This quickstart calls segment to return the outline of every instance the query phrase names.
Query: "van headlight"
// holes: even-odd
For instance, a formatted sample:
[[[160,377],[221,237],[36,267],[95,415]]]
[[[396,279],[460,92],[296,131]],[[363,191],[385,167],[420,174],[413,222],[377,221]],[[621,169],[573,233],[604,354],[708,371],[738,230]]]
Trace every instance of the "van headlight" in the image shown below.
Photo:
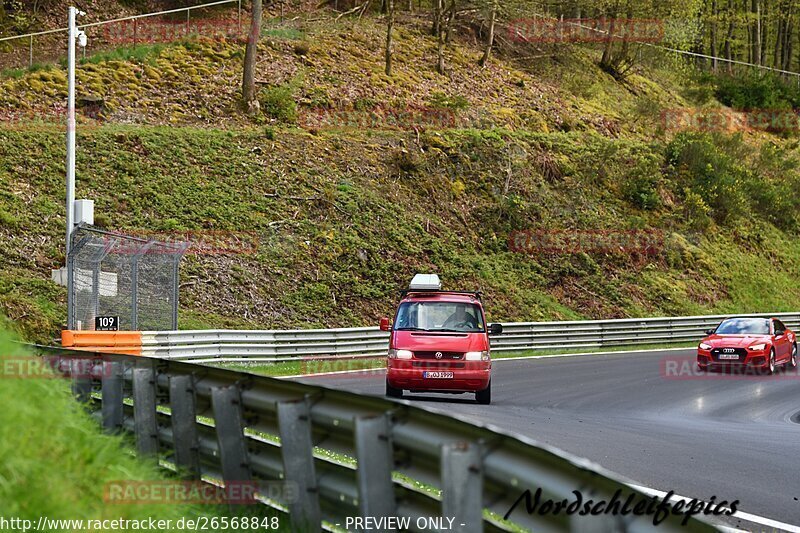
[[[476,351],[474,352],[465,352],[465,361],[490,361],[490,355],[489,351]]]
[[[393,359],[410,359],[413,357],[413,353],[408,350],[404,350],[390,349],[388,352],[388,358]]]

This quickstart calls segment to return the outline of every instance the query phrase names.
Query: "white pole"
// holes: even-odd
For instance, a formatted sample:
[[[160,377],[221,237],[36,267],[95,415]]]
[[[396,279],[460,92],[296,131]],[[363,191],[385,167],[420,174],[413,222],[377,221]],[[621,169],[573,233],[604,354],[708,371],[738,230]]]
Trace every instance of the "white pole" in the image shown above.
[[[76,7],[69,7],[68,44],[68,101],[67,132],[66,207],[66,251],[68,256],[70,250],[72,233],[74,224],[75,176],[75,50],[77,34],[76,19],[77,11]]]

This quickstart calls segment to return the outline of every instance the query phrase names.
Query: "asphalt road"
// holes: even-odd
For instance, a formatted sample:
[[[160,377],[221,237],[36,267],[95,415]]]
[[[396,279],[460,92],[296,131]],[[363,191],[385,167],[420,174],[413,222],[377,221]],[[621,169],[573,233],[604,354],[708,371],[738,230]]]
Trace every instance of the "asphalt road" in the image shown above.
[[[723,373],[704,375],[693,372],[693,350],[499,361],[493,362],[492,405],[478,406],[471,395],[405,394],[405,398],[426,407],[457,414],[527,436],[589,459],[641,485],[689,497],[740,500],[738,510],[800,526],[800,375],[780,370],[776,375],[738,377]],[[302,378],[306,381],[368,394],[383,395],[385,379],[381,373],[359,373]],[[751,523],[728,522],[746,529],[756,529]]]

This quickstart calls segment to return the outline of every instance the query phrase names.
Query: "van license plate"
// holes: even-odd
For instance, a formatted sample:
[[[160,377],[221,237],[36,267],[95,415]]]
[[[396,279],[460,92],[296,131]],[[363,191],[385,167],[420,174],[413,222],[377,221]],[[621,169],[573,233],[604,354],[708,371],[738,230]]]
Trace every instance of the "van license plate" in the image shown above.
[[[454,376],[453,372],[446,372],[428,371],[423,373],[423,377],[429,379],[452,379]]]

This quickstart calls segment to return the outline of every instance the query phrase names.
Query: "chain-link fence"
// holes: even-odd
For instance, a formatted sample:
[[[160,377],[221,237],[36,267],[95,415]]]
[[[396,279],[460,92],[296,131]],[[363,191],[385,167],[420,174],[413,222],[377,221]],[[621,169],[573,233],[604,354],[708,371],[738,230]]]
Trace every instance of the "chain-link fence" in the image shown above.
[[[183,242],[162,242],[138,238],[100,230],[86,226],[81,226],[72,233],[72,243],[67,261],[68,289],[68,328],[75,330],[95,330],[95,317],[119,317],[118,329],[123,330],[177,330],[178,306],[178,273],[179,263],[189,245]]]

